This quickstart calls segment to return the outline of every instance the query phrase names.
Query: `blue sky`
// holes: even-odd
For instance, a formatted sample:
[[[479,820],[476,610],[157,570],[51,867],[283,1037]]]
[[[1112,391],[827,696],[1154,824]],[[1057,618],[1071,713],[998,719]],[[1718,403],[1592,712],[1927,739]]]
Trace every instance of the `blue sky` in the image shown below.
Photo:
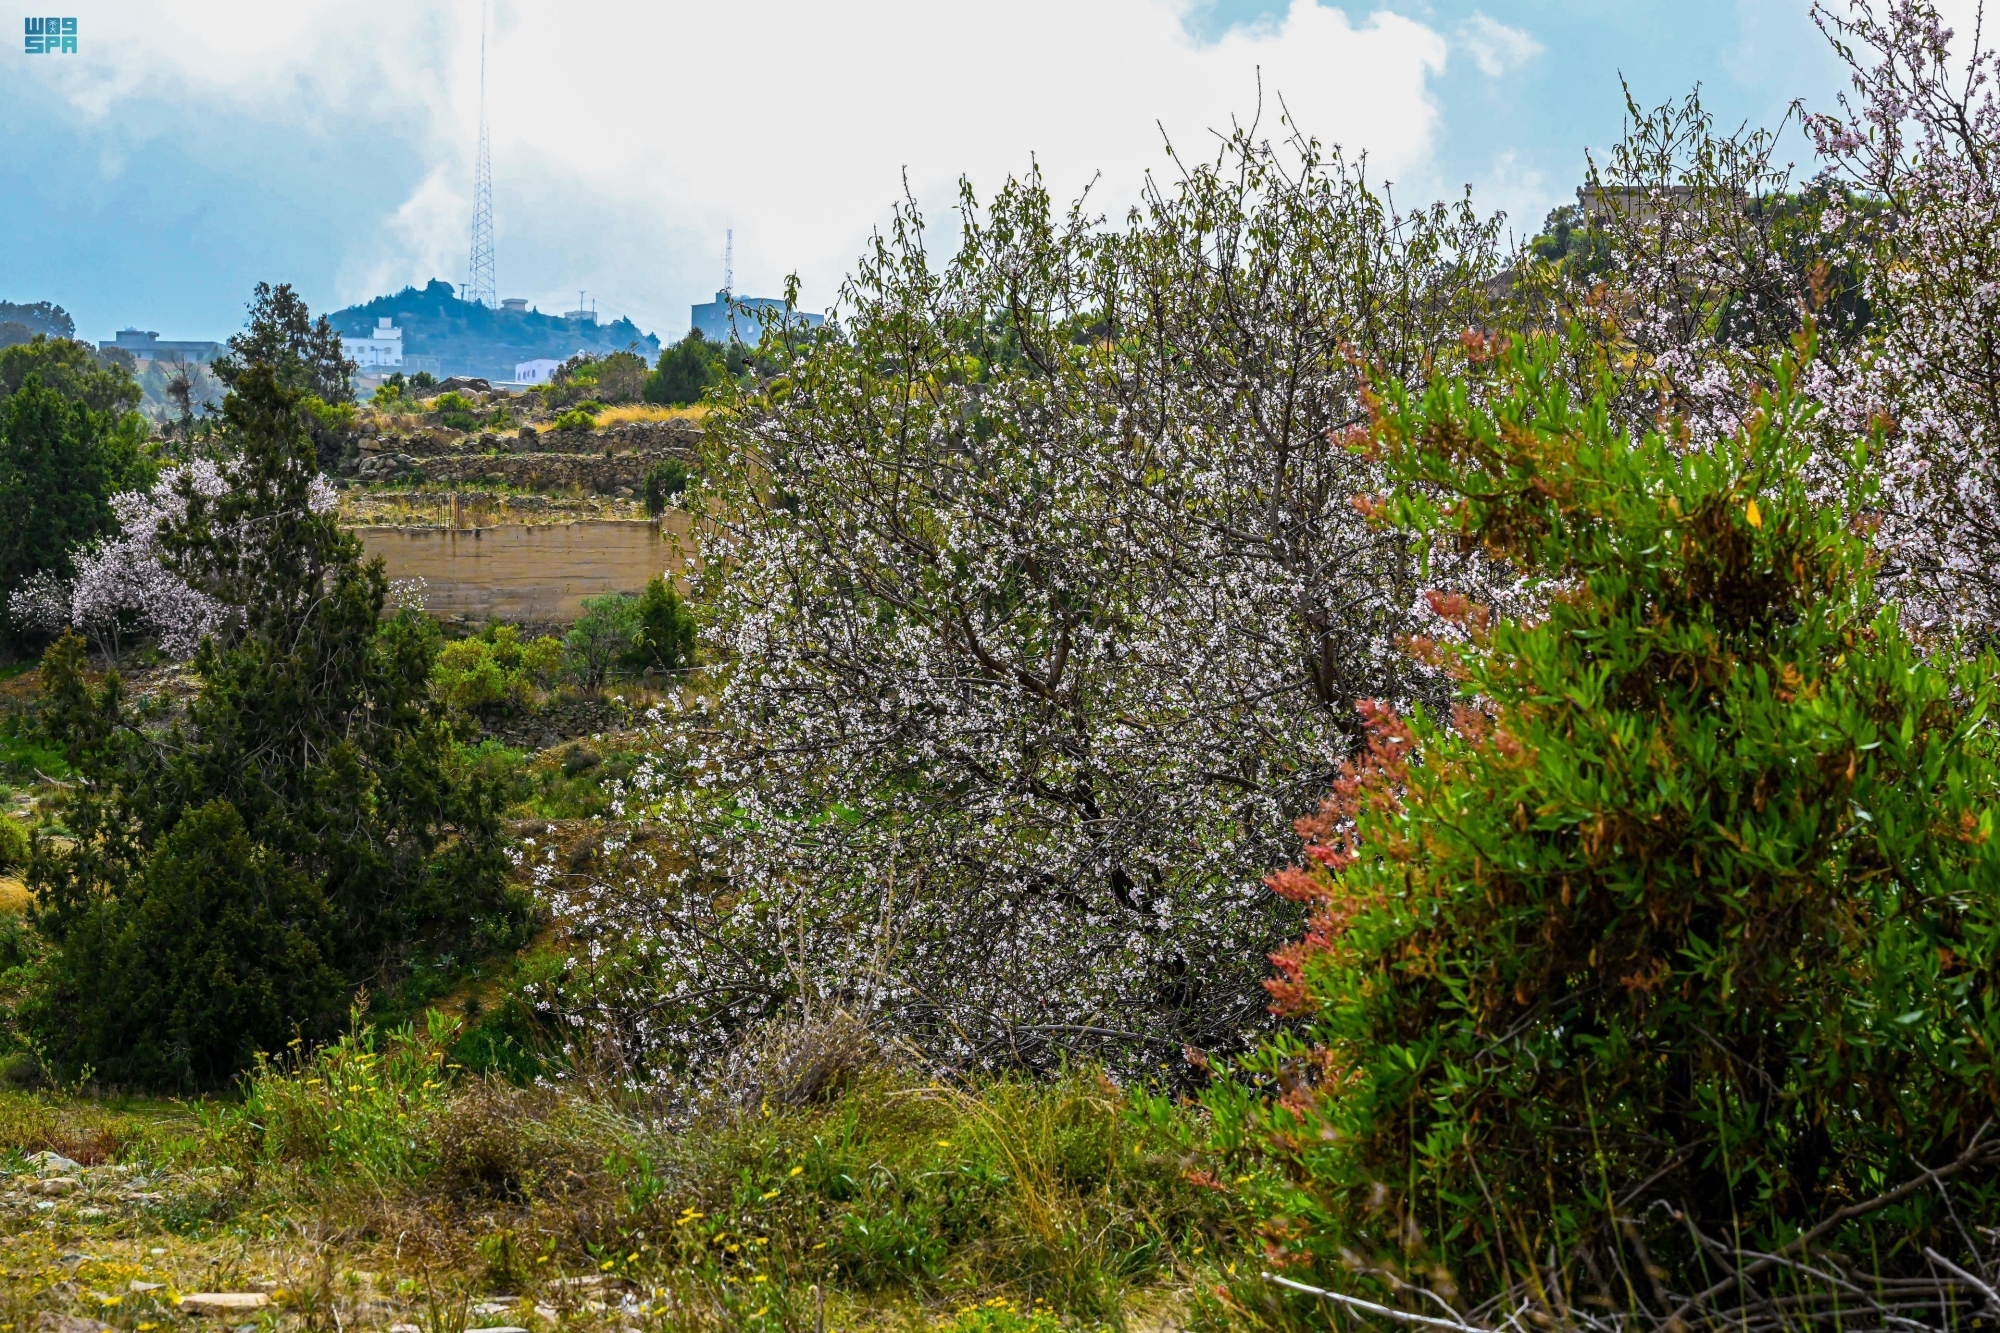
[[[1259,75],[1319,138],[1363,149],[1404,200],[1474,186],[1476,198],[1529,230],[1576,186],[1586,146],[1601,150],[1619,133],[1621,71],[1643,103],[1680,96],[1697,82],[1721,119],[1774,123],[1794,96],[1826,106],[1842,79],[1803,5],[1781,0],[1585,3],[1580,0],[1445,0],[1333,7],[1308,0],[1029,0],[978,9],[907,0],[740,5],[497,0],[488,25],[500,292],[560,310],[586,289],[601,310],[673,337],[720,280],[724,228],[736,228],[738,291],[770,292],[796,270],[814,308],[834,302],[840,277],[908,182],[928,213],[942,212],[962,171],[985,193],[1034,159],[1065,194],[1098,176],[1092,199],[1115,216],[1162,161],[1157,120],[1182,147],[1231,114],[1251,114]],[[93,340],[129,323],[179,337],[225,336],[257,279],[295,282],[315,308],[331,308],[412,282],[462,277],[478,81],[478,0],[409,5],[392,21],[343,5],[130,0],[63,0],[81,22],[78,56],[26,57],[18,4],[3,7],[9,46],[0,55],[0,135],[9,189],[0,214],[0,299],[58,301]]]

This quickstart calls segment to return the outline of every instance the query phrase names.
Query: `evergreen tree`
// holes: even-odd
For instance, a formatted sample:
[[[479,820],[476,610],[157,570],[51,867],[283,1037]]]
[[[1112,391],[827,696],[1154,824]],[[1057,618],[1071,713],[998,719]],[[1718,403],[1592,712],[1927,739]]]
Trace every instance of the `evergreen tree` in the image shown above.
[[[707,387],[719,378],[714,359],[714,350],[698,330],[692,330],[683,341],[662,351],[655,370],[646,378],[643,393],[646,402],[667,405],[688,405],[699,401]]]
[[[78,403],[93,411],[120,417],[137,409],[143,392],[124,365],[104,359],[81,343],[66,339],[50,339],[39,335],[25,343],[0,350],[0,398],[17,392],[30,374],[37,375],[43,385],[66,400]]]
[[[285,388],[311,394],[330,406],[354,403],[351,379],[359,364],[346,357],[341,339],[324,314],[315,320],[303,300],[288,283],[274,287],[261,281],[254,289],[247,327],[228,340],[228,352],[212,366],[221,382],[233,389],[252,366],[265,365]]]
[[[627,660],[629,665],[639,670],[678,671],[694,664],[696,628],[692,614],[687,610],[672,583],[664,577],[655,576],[648,582],[637,602],[638,634]]]
[[[38,372],[32,370],[0,404],[0,601],[25,578],[46,571],[68,576],[74,547],[115,529],[116,522],[108,501],[115,492],[147,484],[151,471],[131,424],[45,386]],[[7,353],[0,353],[0,372],[7,367]]]
[[[81,779],[63,813],[74,839],[38,843],[29,872],[39,923],[56,947],[45,986],[28,1011],[48,1050],[73,1069],[87,1063],[111,1079],[198,1083],[215,1079],[243,1050],[181,1045],[152,1017],[154,982],[102,983],[108,960],[175,959],[186,895],[223,874],[161,850],[194,811],[212,832],[239,820],[269,910],[204,916],[216,938],[240,930],[239,951],[275,938],[300,959],[316,956],[351,985],[392,981],[421,953],[453,952],[512,939],[527,918],[524,902],[507,890],[497,789],[456,762],[450,729],[429,692],[436,628],[410,612],[380,622],[387,586],[379,560],[364,562],[357,540],[339,528],[300,418],[300,397],[265,366],[241,372],[223,409],[224,439],[235,452],[220,487],[184,484],[185,515],[162,528],[159,545],[174,574],[238,612],[232,641],[204,640],[192,664],[200,689],[181,718],[149,728],[127,703],[116,671],[96,688],[86,679],[83,642],[67,636],[44,658],[45,724]],[[193,997],[177,1031],[221,1031],[224,1013],[260,1013],[258,1034],[292,1023],[317,1036],[335,1016],[317,983],[273,990],[252,1006],[236,983],[217,982],[210,1011]]]

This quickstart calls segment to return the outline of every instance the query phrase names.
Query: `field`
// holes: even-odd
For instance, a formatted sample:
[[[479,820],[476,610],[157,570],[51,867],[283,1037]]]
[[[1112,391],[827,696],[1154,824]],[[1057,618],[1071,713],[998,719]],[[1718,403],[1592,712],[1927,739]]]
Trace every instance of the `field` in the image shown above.
[[[434,1034],[359,1035],[307,1062],[280,1062],[246,1086],[246,1098],[187,1103],[102,1101],[58,1092],[0,1094],[0,1323],[16,1329],[380,1329],[441,1333],[478,1329],[936,1328],[1165,1327],[1186,1321],[1190,1269],[1220,1241],[1205,1200],[1111,1087],[1084,1075],[1044,1086],[946,1087],[895,1069],[836,1019],[756,1065],[690,1117],[583,1088],[524,1088],[453,1073]]]

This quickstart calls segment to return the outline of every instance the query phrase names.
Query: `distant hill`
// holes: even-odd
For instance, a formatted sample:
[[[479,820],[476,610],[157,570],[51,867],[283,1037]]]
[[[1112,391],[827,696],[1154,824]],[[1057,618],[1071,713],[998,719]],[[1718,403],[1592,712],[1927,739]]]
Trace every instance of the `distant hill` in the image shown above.
[[[534,311],[497,310],[459,299],[450,283],[434,279],[423,288],[413,287],[330,313],[329,320],[344,339],[366,339],[381,317],[389,317],[403,332],[405,358],[438,357],[441,375],[474,375],[494,379],[512,379],[516,363],[539,358],[565,359],[580,350],[597,355],[630,348],[653,360],[660,352],[661,342],[626,318],[598,326]]]

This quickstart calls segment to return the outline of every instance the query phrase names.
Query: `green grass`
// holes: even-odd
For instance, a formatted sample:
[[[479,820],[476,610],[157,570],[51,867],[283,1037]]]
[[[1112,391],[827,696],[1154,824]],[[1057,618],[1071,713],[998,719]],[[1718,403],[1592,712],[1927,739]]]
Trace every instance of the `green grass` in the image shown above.
[[[500,1291],[526,1299],[499,1319],[545,1333],[615,1328],[806,1330],[823,1301],[826,1328],[946,1326],[964,1333],[1039,1333],[1125,1323],[1132,1311],[1180,1303],[1198,1255],[1225,1233],[1211,1201],[1108,1083],[1082,1072],[1049,1084],[1001,1080],[947,1088],[888,1063],[838,1023],[794,1033],[783,1060],[753,1042],[746,1072],[687,1103],[641,1098],[588,1077],[523,1088],[453,1068],[454,1025],[437,1018],[420,1028],[357,1029],[336,1046],[269,1059],[235,1097],[185,1104],[0,1092],[0,1173],[29,1171],[28,1154],[50,1149],[81,1163],[74,1195],[30,1196],[0,1178],[0,1322],[40,1308],[87,1315],[130,1333],[179,1325],[160,1298],[125,1300],[128,1279],[170,1282],[173,1290],[276,1289],[276,1307],[259,1324],[316,1331],[405,1321],[428,1329],[462,1329],[467,1300]],[[105,1267],[76,1282],[76,1254]],[[621,1293],[644,1312],[617,1314]],[[827,1077],[798,1077],[816,1059]]]
[[[32,781],[38,775],[59,779],[69,776],[69,770],[61,751],[35,736],[31,727],[19,713],[12,713],[0,719],[0,776],[14,782]]]

